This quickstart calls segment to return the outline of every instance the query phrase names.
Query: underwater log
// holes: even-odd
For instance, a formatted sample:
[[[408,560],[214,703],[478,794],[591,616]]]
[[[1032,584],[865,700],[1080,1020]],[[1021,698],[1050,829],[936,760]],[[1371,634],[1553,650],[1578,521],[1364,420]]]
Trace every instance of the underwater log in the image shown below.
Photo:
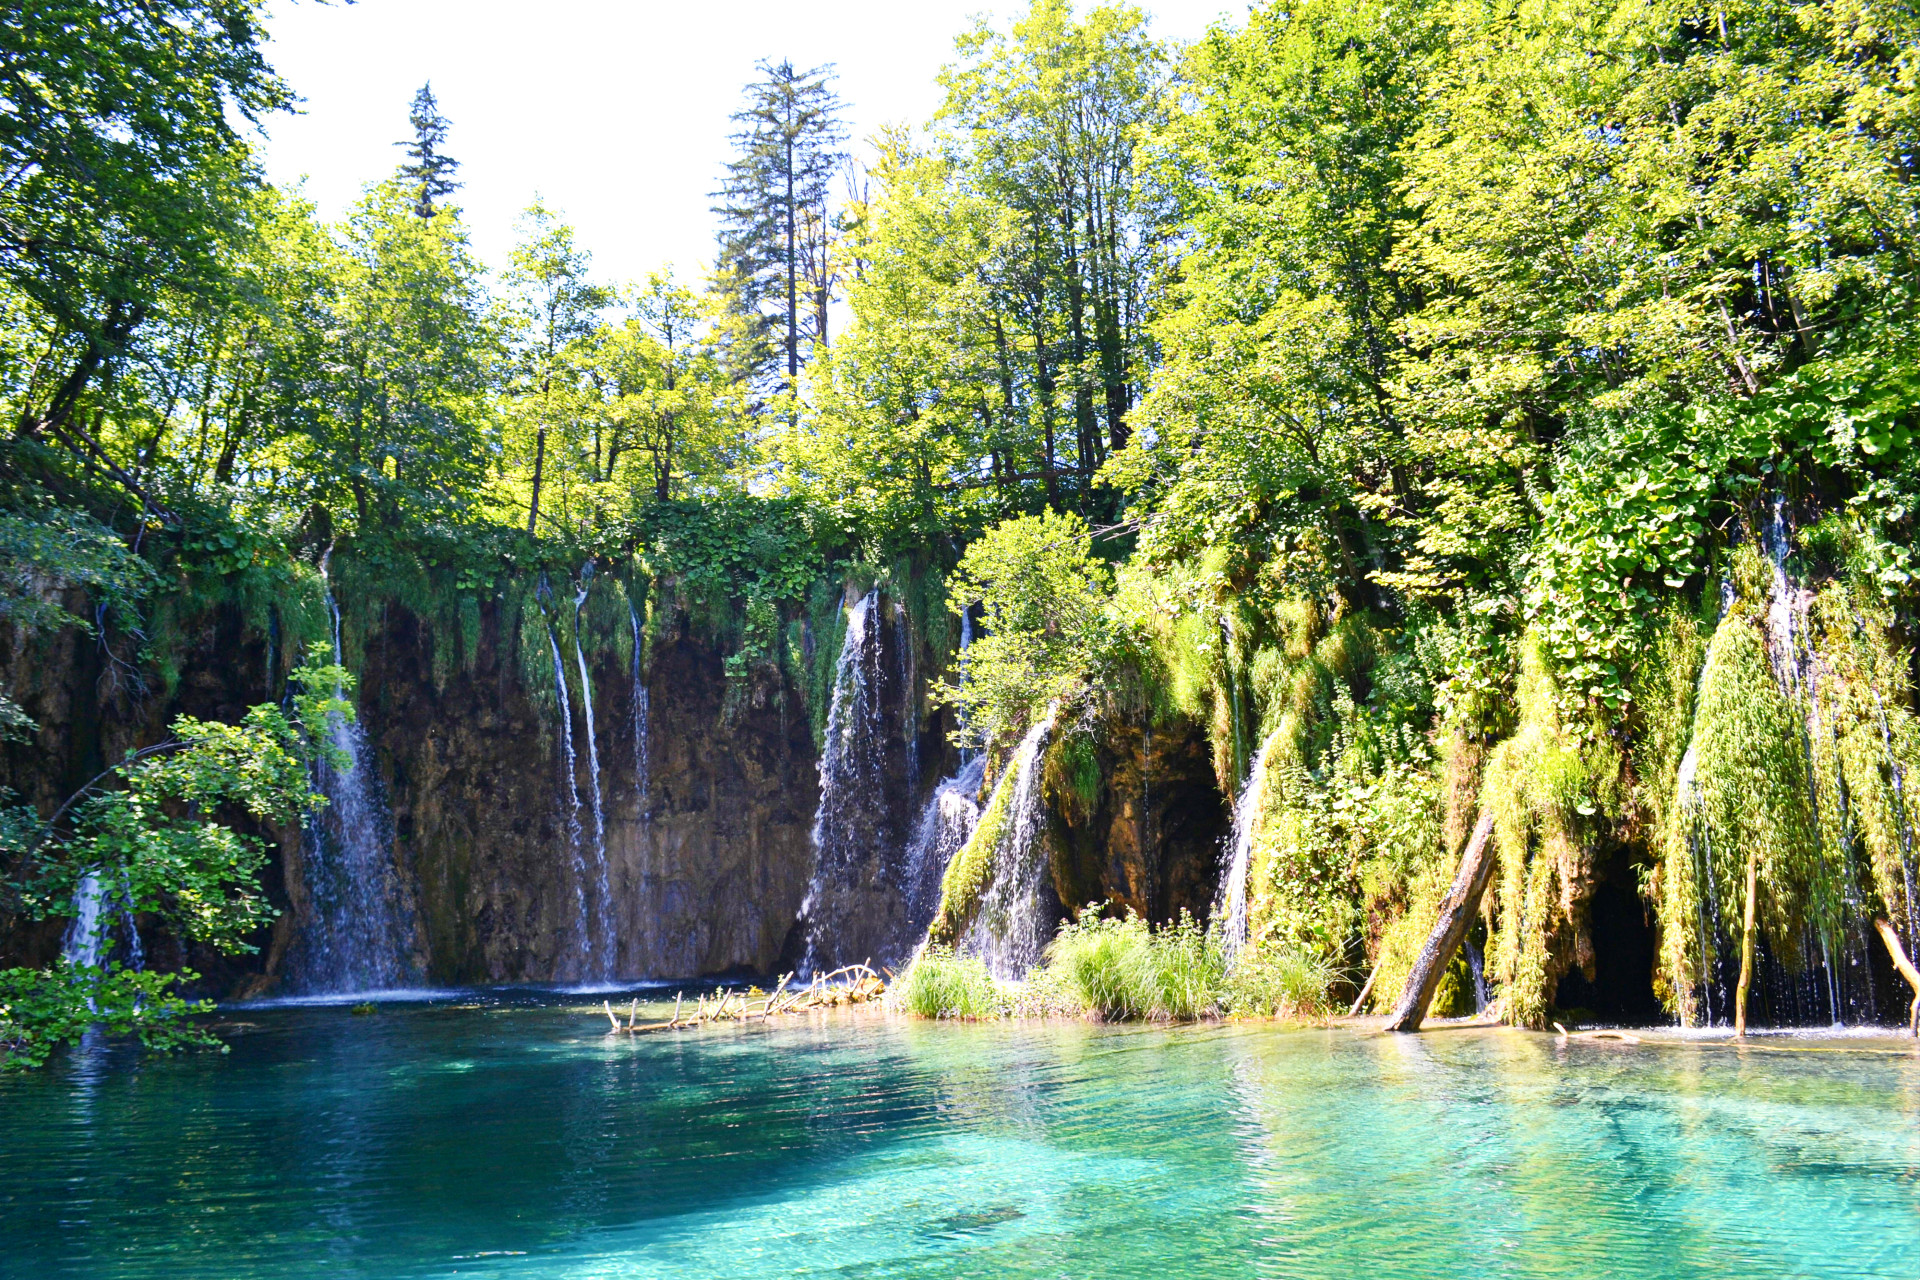
[[[1910,1009],[1909,1035],[1920,1035],[1920,973],[1906,953],[1896,932],[1887,919],[1875,918],[1874,926],[1886,945],[1897,969],[1913,988],[1915,993]]]
[[[1488,855],[1493,823],[1492,809],[1483,809],[1463,855],[1453,884],[1442,904],[1431,935],[1416,959],[1400,999],[1389,1020],[1388,1029],[1398,1032],[1417,1032],[1448,964],[1464,939],[1492,874],[1494,859]]]

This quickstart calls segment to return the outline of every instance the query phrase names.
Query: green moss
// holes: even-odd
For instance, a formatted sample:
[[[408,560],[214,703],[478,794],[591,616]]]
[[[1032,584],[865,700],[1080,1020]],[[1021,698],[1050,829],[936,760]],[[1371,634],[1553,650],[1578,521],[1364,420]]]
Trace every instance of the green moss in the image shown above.
[[[1802,719],[1777,684],[1757,617],[1737,608],[1719,625],[1708,647],[1692,739],[1697,756],[1698,820],[1706,848],[1707,872],[1720,902],[1733,905],[1743,899],[1745,867],[1750,856],[1757,859],[1761,889],[1758,921],[1775,955],[1790,959],[1798,954],[1800,910],[1818,873],[1819,838],[1809,803],[1809,782]]]
[[[929,938],[938,943],[953,943],[968,926],[991,877],[1000,842],[1007,825],[1016,772],[1009,768],[1003,770],[994,788],[988,804],[968,841],[954,856],[943,875],[940,903],[929,931]]]
[[[1104,780],[1097,750],[1090,731],[1083,727],[1078,727],[1057,736],[1045,754],[1043,776],[1044,792],[1058,810],[1072,823],[1081,824],[1089,820],[1098,805]]]
[[[1530,633],[1523,645],[1520,674],[1515,693],[1518,728],[1488,758],[1481,801],[1494,815],[1494,845],[1499,864],[1491,902],[1495,922],[1486,957],[1510,1023],[1537,1028],[1545,1025],[1553,985],[1569,963],[1582,901],[1593,886],[1595,849],[1605,830],[1625,818],[1626,763],[1612,739],[1583,724],[1568,725],[1561,719],[1562,698],[1539,637]]]

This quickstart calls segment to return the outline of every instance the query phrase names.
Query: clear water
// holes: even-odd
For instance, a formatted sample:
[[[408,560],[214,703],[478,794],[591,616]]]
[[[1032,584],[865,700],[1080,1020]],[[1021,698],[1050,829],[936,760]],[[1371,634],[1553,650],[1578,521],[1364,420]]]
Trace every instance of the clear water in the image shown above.
[[[1495,1031],[1445,1030],[1416,1038],[1234,1026],[1185,1029],[928,1025],[860,1013],[781,1026],[610,1039],[596,1001],[465,996],[354,1015],[341,1006],[230,1010],[232,1053],[143,1060],[121,1048],[80,1051],[43,1075],[0,1078],[0,1274],[26,1276],[973,1277],[1896,1276],[1920,1271],[1920,1058],[1897,1042],[1777,1040],[1747,1050],[1704,1041],[1628,1047]]]

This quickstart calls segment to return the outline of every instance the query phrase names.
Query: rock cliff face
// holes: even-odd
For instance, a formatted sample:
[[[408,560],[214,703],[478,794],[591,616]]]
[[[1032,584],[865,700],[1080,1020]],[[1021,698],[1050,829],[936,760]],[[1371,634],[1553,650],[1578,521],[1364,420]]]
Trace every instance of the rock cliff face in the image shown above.
[[[1230,807],[1217,787],[1204,731],[1192,724],[1147,726],[1135,717],[1104,717],[1077,740],[1061,737],[1048,757],[1046,795],[1049,803],[1054,886],[1062,903],[1074,907],[1105,900],[1157,923],[1177,918],[1182,909],[1205,921],[1217,888],[1223,845],[1231,823]]]
[[[615,653],[586,654],[594,691],[608,893],[604,918],[595,901],[593,927],[610,938],[614,959],[590,974],[583,965],[560,726],[536,706],[505,649],[501,620],[486,609],[473,662],[436,680],[433,646],[444,642],[406,608],[390,603],[366,634],[358,703],[391,819],[391,853],[415,911],[410,971],[429,984],[696,975],[734,970],[769,971],[786,948],[814,864],[810,833],[817,796],[816,756],[804,701],[775,668],[760,668],[729,684],[722,655],[678,625],[656,639],[646,670],[648,761],[645,805],[637,759],[632,675]],[[141,694],[90,637],[73,631],[12,644],[0,673],[41,728],[33,741],[0,748],[0,781],[47,813],[75,788],[133,748],[159,740],[178,713],[234,721],[251,704],[276,696],[266,638],[245,627],[237,609],[215,608],[188,628],[177,689]],[[215,993],[263,994],[280,988],[311,912],[299,831],[263,832],[279,847],[265,886],[282,916],[251,957],[185,956]],[[61,922],[0,921],[3,962],[44,963],[58,953]],[[591,794],[585,718],[575,712],[578,792]],[[156,961],[179,956],[165,938],[150,938]]]
[[[417,884],[422,976],[431,984],[692,975],[739,969],[765,973],[778,958],[803,897],[813,861],[809,835],[817,792],[815,757],[805,705],[775,670],[755,671],[730,693],[722,656],[677,626],[656,643],[643,675],[648,695],[644,804],[632,676],[614,653],[586,654],[595,701],[595,750],[587,750],[588,717],[574,713],[577,814],[565,786],[566,755],[557,716],[541,714],[518,679],[497,625],[487,625],[471,669],[434,684],[432,637],[409,614],[389,609],[387,624],[367,643],[360,704],[381,764],[403,871]],[[580,883],[569,819],[582,825],[581,841],[592,842],[590,761],[600,763],[608,901],[598,901],[597,876]],[[579,932],[582,897],[596,945],[613,960],[588,962]]]
[[[0,631],[0,680],[38,725],[24,741],[0,742],[0,786],[44,815],[53,812],[71,794],[134,749],[162,740],[171,721],[181,714],[232,723],[251,705],[269,699],[269,639],[246,626],[239,609],[218,607],[189,620],[178,637],[180,678],[172,689],[158,688],[155,673],[130,661],[136,646],[123,636],[107,642],[77,629],[23,636],[8,628]],[[247,981],[273,949],[283,949],[291,920],[260,938],[260,956],[231,958],[197,948],[186,955],[171,938],[151,937],[147,953],[155,965],[188,965],[204,975],[208,990],[225,991]],[[0,964],[43,965],[59,955],[65,920],[28,921],[0,914]],[[277,907],[290,904],[278,859],[266,869],[264,889]],[[297,844],[297,830],[262,831],[242,825],[241,829],[282,845]],[[83,617],[92,612],[78,595],[64,603]]]
[[[844,706],[840,729],[853,735],[825,772],[843,791],[818,862],[814,838],[823,767],[801,691],[771,662],[730,673],[725,655],[674,616],[655,626],[643,666],[644,709],[628,658],[610,648],[563,655],[571,696],[573,789],[558,702],[531,689],[506,605],[483,604],[464,662],[435,647],[457,643],[397,599],[348,616],[356,621],[360,717],[387,812],[378,856],[391,861],[407,912],[405,974],[428,985],[772,973],[811,958],[818,967],[901,955],[921,921],[907,919],[907,849],[927,797],[958,764],[945,713],[929,709],[925,694],[942,661],[891,599],[876,593],[861,655],[865,710]],[[276,652],[277,625],[224,605],[176,620],[178,683],[164,691],[79,631],[4,643],[0,675],[41,727],[33,742],[0,745],[0,783],[48,813],[78,786],[134,748],[160,740],[178,713],[229,721],[282,691],[287,655]],[[1224,813],[1199,731],[1144,730],[1115,718],[1094,734],[1097,784],[1081,795],[1050,786],[1056,884],[1065,903],[1111,898],[1161,920],[1186,907],[1204,915],[1213,891]],[[260,832],[278,848],[264,885],[281,916],[248,957],[189,954],[143,927],[153,962],[197,968],[206,994],[253,996],[297,989],[318,909],[309,891],[311,844],[291,829]],[[47,963],[58,953],[62,923],[0,920],[0,963]],[[579,660],[593,692],[593,716],[580,704]],[[601,839],[587,806],[598,781]]]

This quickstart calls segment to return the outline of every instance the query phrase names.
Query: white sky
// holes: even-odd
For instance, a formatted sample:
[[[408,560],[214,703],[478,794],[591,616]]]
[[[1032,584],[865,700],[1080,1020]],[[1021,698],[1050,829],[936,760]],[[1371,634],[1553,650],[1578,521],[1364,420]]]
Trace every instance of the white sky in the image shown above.
[[[991,13],[999,26],[1025,4],[982,5],[978,0],[818,0],[814,3],[580,0],[365,0],[349,5],[271,0],[269,60],[304,100],[303,115],[271,119],[264,151],[268,174],[279,184],[302,178],[324,217],[337,217],[369,182],[383,177],[404,158],[394,142],[411,136],[406,110],[418,85],[429,80],[452,127],[445,150],[461,162],[461,204],[483,261],[503,266],[517,214],[537,192],[576,226],[601,279],[620,284],[671,262],[692,285],[713,256],[710,199],[728,151],[729,120],[758,59],[790,58],[798,68],[834,61],[851,134],[858,145],[887,123],[921,124],[940,102],[935,77],[973,13]],[[1242,17],[1245,0],[1145,0],[1154,33],[1164,39],[1191,40],[1220,16]]]

